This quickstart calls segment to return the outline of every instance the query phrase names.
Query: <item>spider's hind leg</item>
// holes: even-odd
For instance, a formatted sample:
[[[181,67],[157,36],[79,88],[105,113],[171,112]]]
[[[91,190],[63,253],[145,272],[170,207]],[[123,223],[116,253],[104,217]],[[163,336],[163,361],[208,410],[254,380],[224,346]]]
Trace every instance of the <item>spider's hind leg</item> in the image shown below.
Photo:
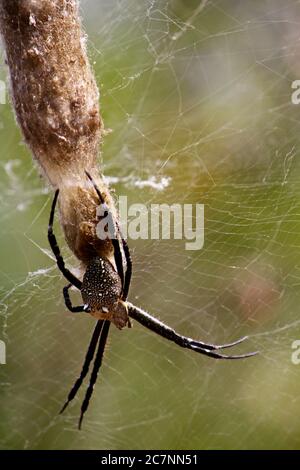
[[[73,275],[66,267],[57,242],[55,235],[53,231],[54,216],[58,197],[60,191],[57,189],[52,203],[49,220],[48,229],[48,240],[53,253],[56,259],[57,265],[60,270],[67,280],[80,290],[83,283]]]

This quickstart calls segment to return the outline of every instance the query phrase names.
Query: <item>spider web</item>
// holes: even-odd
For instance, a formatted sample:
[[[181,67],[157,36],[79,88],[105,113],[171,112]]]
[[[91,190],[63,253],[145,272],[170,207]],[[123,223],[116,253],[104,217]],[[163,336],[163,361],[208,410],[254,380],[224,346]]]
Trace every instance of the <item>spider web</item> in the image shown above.
[[[61,292],[64,282],[49,251],[46,234],[51,194],[39,178],[28,151],[23,144],[9,104],[1,105],[0,244],[1,256],[0,339],[6,342],[7,365],[0,365],[1,418],[0,423],[0,447],[4,449],[139,449],[300,448],[299,401],[300,369],[291,362],[292,342],[300,337],[299,306],[300,279],[299,108],[291,103],[291,82],[300,78],[299,20],[300,12],[298,1],[153,0],[82,0],[81,8],[88,39],[89,52],[101,92],[101,107],[106,127],[114,130],[105,139],[103,150],[103,169],[118,195],[128,195],[128,203],[200,203],[205,205],[205,245],[201,251],[185,251],[185,240],[129,240],[134,264],[130,299],[182,333],[206,341],[221,343],[249,334],[249,341],[236,348],[236,353],[260,349],[260,357],[236,362],[219,362],[176,347],[139,326],[120,332],[113,327],[100,377],[81,432],[76,431],[83,391],[62,417],[58,412],[79,372],[94,324],[93,318],[66,312]],[[76,268],[76,261],[67,250],[56,220],[56,232],[69,266]]]

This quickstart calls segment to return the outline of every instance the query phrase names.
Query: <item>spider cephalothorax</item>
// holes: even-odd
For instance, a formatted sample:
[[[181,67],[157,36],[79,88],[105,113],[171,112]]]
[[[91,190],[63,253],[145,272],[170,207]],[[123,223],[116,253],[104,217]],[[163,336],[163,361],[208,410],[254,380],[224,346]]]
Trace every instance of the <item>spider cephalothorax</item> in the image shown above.
[[[80,375],[71,390],[61,412],[65,410],[69,403],[74,398],[89,370],[90,364],[95,356],[94,363],[89,385],[82,405],[79,423],[80,428],[84,414],[87,410],[101,364],[111,322],[121,329],[126,325],[131,326],[129,317],[134,319],[150,330],[184,348],[190,349],[203,355],[217,359],[243,359],[257,354],[256,352],[229,356],[216,351],[234,346],[244,341],[247,336],[231,343],[220,345],[205,343],[179,334],[174,330],[145,311],[128,302],[127,298],[131,280],[132,264],[128,246],[121,233],[118,224],[115,220],[101,193],[90,175],[86,172],[87,176],[93,185],[105,215],[109,217],[110,239],[113,250],[115,268],[107,258],[98,256],[93,256],[86,265],[86,270],[82,281],[72,274],[66,267],[62,257],[53,230],[54,214],[58,196],[60,190],[56,190],[50,214],[48,233],[49,242],[56,259],[59,268],[69,283],[63,290],[66,307],[72,312],[88,312],[98,319],[90,343]],[[72,285],[81,292],[84,305],[78,306],[73,306],[69,295],[69,290]],[[123,258],[125,266],[125,273],[123,266]]]
[[[128,324],[128,316],[126,304],[121,300],[122,288],[121,280],[118,274],[109,260],[100,256],[94,258],[89,262],[84,275],[81,289],[81,293],[84,304],[84,310],[90,313],[95,317],[99,319],[106,319],[112,321],[120,330]]]

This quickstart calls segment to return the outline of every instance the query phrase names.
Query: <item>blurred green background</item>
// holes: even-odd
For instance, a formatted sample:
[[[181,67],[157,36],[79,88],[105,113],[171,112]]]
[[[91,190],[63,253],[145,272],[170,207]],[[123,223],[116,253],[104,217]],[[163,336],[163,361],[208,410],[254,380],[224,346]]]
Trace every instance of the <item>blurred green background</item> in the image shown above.
[[[106,128],[113,131],[105,138],[102,150],[103,168],[117,195],[127,195],[130,203],[205,203],[205,245],[201,251],[185,251],[185,240],[129,240],[134,262],[134,272],[130,300],[146,309],[184,334],[212,342],[227,342],[249,333],[250,340],[235,350],[242,352],[260,349],[260,357],[237,362],[220,362],[182,350],[135,324],[133,329],[120,332],[113,328],[100,377],[81,432],[76,430],[83,390],[62,417],[57,414],[80,370],[94,323],[94,319],[66,312],[61,292],[64,282],[49,254],[46,233],[51,192],[40,177],[22,140],[9,103],[0,105],[0,256],[0,339],[6,341],[7,365],[0,365],[0,448],[6,449],[197,449],[300,448],[300,367],[291,362],[292,342],[300,338],[300,167],[299,163],[300,107],[291,103],[292,81],[300,78],[299,1],[255,0],[249,2],[222,0],[202,2],[194,0],[81,0],[81,11],[88,38],[89,53],[101,92],[101,108]],[[56,229],[69,265],[76,268],[76,261],[67,250],[57,222]],[[6,80],[6,71],[3,64],[0,78]]]

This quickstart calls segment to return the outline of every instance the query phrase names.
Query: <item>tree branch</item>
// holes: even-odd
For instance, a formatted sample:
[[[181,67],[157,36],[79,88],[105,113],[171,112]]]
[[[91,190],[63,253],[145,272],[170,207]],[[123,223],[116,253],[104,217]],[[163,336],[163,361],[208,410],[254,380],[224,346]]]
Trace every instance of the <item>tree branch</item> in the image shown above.
[[[98,107],[99,94],[86,52],[85,41],[79,17],[77,0],[0,0],[0,25],[5,47],[11,82],[11,93],[16,116],[26,141],[46,180],[55,188],[60,187],[60,206],[61,222],[68,244],[77,257],[85,263],[94,254],[111,255],[111,244],[97,239],[95,228],[96,223],[95,208],[98,203],[94,189],[87,185],[85,170],[89,171],[99,186],[104,198],[115,213],[113,201],[97,169],[97,159],[101,136],[102,122]]]

